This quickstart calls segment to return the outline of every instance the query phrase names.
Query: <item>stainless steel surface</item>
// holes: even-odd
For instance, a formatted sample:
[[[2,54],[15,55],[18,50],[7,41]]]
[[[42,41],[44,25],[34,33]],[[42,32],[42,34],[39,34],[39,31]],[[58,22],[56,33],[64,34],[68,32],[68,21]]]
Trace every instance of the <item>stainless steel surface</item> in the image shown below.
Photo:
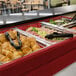
[[[7,13],[5,16],[5,14],[1,16],[0,15],[0,25],[4,24],[1,22],[2,20],[3,22],[3,17],[5,17],[6,23],[7,24],[19,22],[29,20],[36,19],[44,17],[50,16],[50,17],[54,15],[58,15],[65,14],[71,12],[76,12],[76,5],[72,5],[70,6],[58,7],[53,9],[53,8],[46,9],[44,10],[36,11],[29,13],[31,12],[26,13],[25,12],[23,16],[22,13],[16,13],[7,15]]]
[[[47,27],[52,28],[61,32],[64,32],[69,33],[67,32],[75,34],[74,33],[76,34],[76,31],[75,31],[71,29],[65,28],[62,26],[59,27],[58,25],[51,24],[47,22],[41,22],[42,24],[43,25]]]
[[[63,24],[62,26],[72,25],[72,24],[76,23],[76,19],[75,21],[67,23],[68,24]]]

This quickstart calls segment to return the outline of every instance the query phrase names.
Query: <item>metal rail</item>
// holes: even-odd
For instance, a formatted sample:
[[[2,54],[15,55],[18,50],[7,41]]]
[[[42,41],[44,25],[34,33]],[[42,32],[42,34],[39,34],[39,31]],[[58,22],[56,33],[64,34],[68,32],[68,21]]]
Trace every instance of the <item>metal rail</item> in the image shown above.
[[[42,25],[47,27],[52,28],[58,31],[63,32],[76,34],[76,31],[66,28],[62,27],[64,26],[59,27],[58,25],[51,24],[47,22],[41,22]],[[70,22],[69,24],[71,24]],[[76,21],[75,22],[76,24]]]
[[[47,41],[46,40],[39,37],[31,34],[28,32],[21,30],[17,28],[14,28],[15,30],[26,36],[30,37],[34,37],[38,42],[43,44],[44,45],[49,46],[55,43]]]

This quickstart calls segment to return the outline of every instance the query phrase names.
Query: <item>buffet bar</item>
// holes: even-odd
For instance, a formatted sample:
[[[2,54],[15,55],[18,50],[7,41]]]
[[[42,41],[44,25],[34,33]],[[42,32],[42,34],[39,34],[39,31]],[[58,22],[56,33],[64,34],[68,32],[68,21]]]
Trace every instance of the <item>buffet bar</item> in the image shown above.
[[[76,11],[75,6],[68,6],[64,7],[61,7],[52,9],[48,9],[40,11],[33,12],[38,14],[34,16],[25,16],[26,13],[11,14],[1,16],[1,18],[3,22],[4,23],[0,24],[0,76],[36,76],[57,76],[56,74],[60,71],[62,70],[71,64],[76,62]],[[68,7],[69,8],[72,7],[69,11]],[[8,23],[7,21],[11,21],[11,24],[10,22]],[[40,15],[43,14],[44,12],[44,15]],[[64,12],[63,10],[64,8]],[[47,17],[46,15],[47,13]]]

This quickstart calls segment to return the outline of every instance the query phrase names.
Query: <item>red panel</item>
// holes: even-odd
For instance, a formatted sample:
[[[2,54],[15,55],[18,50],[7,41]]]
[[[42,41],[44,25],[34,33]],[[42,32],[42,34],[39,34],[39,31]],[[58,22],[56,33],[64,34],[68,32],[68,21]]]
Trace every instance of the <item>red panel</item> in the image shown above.
[[[71,52],[63,56],[62,56],[59,58],[51,62],[48,62],[48,64],[41,66],[40,67],[35,69],[30,72],[26,73],[28,74],[25,73],[19,76],[52,76],[59,71],[71,64],[76,61],[76,50],[72,50]]]

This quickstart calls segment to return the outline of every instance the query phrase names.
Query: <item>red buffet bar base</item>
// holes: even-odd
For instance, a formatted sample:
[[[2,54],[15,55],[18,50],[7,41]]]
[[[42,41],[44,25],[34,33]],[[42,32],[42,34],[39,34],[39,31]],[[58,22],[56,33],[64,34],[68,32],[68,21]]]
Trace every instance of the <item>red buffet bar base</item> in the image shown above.
[[[55,44],[39,50],[33,53],[28,55],[15,60],[8,63],[4,64],[0,66],[0,76],[51,76],[53,75],[67,66],[76,61],[76,37],[72,38],[71,38]],[[10,27],[6,28],[1,28],[0,33],[3,33],[7,31],[11,28],[15,28],[16,27],[20,29],[24,30],[31,26],[34,27],[41,27],[41,26],[40,22],[43,21],[44,21],[48,22],[50,18],[42,20],[35,22],[37,21],[33,22],[27,23],[20,25]],[[58,16],[60,17],[56,17],[55,19],[58,19],[63,16]]]

